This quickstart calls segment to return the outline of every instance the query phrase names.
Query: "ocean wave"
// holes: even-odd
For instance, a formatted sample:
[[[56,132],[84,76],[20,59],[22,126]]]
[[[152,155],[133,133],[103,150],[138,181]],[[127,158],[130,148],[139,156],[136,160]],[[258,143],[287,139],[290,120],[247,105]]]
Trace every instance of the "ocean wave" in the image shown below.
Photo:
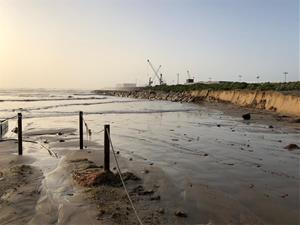
[[[55,108],[65,107],[76,106],[84,106],[99,105],[106,104],[123,103],[140,102],[143,100],[126,100],[120,101],[120,100],[118,101],[114,101],[100,102],[82,103],[78,103],[62,104],[52,105],[40,107],[36,107],[20,108],[8,109],[4,109],[0,110],[0,112],[9,112],[14,111],[12,112],[19,111],[27,112],[32,111],[45,110]]]
[[[77,100],[102,100],[108,98],[106,97],[91,97],[87,98],[77,97],[68,97],[66,98],[46,98],[28,99],[0,99],[0,102],[28,102],[51,101],[65,101],[72,100],[70,101]]]
[[[172,109],[158,110],[154,110],[150,109],[148,110],[112,110],[102,111],[88,112],[84,112],[85,115],[97,115],[116,114],[154,114],[163,113],[182,112],[187,112],[198,111],[195,109]],[[73,116],[78,115],[78,112],[67,112],[55,111],[51,111],[49,112],[40,112],[37,114],[24,114],[24,118],[35,118],[54,117],[60,117]]]

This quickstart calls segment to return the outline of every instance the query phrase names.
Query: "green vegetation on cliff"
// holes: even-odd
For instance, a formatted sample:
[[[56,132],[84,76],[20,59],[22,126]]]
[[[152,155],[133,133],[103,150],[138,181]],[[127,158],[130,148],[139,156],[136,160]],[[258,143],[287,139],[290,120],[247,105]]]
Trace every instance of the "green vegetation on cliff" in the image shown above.
[[[170,92],[180,92],[198,90],[249,90],[272,91],[300,91],[300,82],[298,81],[299,82],[277,83],[272,83],[268,82],[264,83],[257,83],[235,82],[229,82],[213,83],[207,84],[201,83],[197,83],[189,85],[159,85],[152,87],[144,87],[141,89],[148,90],[152,90]]]

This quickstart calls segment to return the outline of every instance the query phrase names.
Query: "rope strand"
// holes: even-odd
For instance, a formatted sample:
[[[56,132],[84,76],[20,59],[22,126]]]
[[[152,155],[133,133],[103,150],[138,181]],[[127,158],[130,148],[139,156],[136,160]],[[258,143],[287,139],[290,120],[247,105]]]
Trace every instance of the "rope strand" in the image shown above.
[[[0,119],[2,122],[5,121],[6,121],[16,118],[18,116],[14,116],[12,117]]]
[[[138,221],[140,225],[144,225],[143,224],[138,214],[136,209],[130,196],[127,189],[124,181],[122,177],[121,171],[119,165],[116,155],[111,139],[110,135],[107,129],[106,132],[108,135],[108,136],[112,150],[114,157],[114,158],[116,162],[118,173],[120,178],[125,191],[132,208]]]

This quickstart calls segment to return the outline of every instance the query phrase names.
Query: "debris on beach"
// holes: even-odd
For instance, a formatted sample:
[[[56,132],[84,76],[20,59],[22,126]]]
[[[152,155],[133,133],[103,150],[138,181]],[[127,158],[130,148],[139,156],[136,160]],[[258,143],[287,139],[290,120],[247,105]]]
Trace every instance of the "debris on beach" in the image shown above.
[[[11,132],[17,134],[18,132],[18,127],[16,127],[12,129]]]
[[[81,186],[86,187],[93,187],[101,185],[107,185],[116,187],[120,187],[122,184],[120,179],[119,174],[116,174],[110,171],[106,171],[102,170],[103,166],[98,166],[93,162],[85,158],[81,158],[83,159],[77,159],[71,160],[68,162],[77,164],[75,168],[72,173],[72,176],[75,181]],[[122,173],[122,175],[123,180],[126,181],[131,180],[136,181],[140,180],[140,178],[130,172],[126,172]]]
[[[181,210],[177,210],[176,212],[175,210],[175,215],[178,217],[187,217],[187,213],[185,213],[185,212]]]
[[[249,113],[245,113],[247,114],[243,114],[242,116],[244,120],[250,120],[251,118],[251,114]]]
[[[161,214],[164,214],[165,212],[166,211],[162,208],[158,208],[160,209],[157,209],[157,212]]]
[[[122,177],[124,181],[130,180],[137,181],[141,180],[139,177],[134,174],[130,172],[124,172],[123,174],[122,172]]]
[[[152,201],[157,201],[161,199],[160,195],[155,195],[157,196],[153,196],[149,199]]]
[[[296,149],[300,149],[300,147],[296,144],[290,144],[284,147],[284,148],[290,151],[292,151]]]
[[[140,185],[136,186],[136,187],[132,189],[131,193],[133,193],[144,196],[145,195],[151,195],[155,193],[156,192],[152,189],[145,190],[143,186],[141,185]]]
[[[281,195],[281,198],[285,198],[288,197],[288,194],[285,194]]]
[[[294,123],[300,123],[300,118],[298,118],[291,121]]]

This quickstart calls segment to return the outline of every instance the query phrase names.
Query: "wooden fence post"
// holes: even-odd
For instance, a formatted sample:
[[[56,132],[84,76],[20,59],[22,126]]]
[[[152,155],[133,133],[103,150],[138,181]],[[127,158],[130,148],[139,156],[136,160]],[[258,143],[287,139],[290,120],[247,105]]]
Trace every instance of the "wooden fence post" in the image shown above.
[[[110,171],[110,142],[109,138],[110,132],[110,125],[104,125],[104,169],[106,172]]]
[[[18,154],[21,155],[23,154],[22,137],[22,113],[18,113]]]
[[[80,139],[79,141],[80,149],[83,149],[83,113],[81,110],[79,113],[79,139]]]

